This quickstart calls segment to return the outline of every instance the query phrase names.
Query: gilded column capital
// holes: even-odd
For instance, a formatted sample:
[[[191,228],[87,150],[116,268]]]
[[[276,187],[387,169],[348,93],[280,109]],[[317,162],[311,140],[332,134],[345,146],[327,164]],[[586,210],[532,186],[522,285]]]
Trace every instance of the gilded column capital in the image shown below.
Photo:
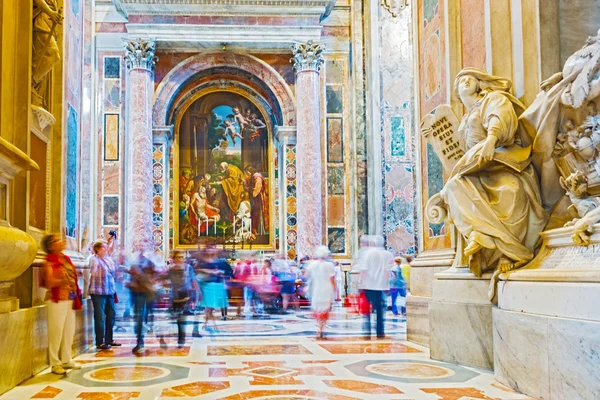
[[[139,68],[143,68],[152,71],[154,70],[155,64],[159,59],[155,56],[156,42],[152,40],[145,40],[138,38],[131,41],[126,41],[124,44],[126,65],[128,69]]]
[[[290,60],[294,65],[294,69],[297,73],[303,71],[311,70],[319,72],[320,68],[324,61],[323,56],[323,51],[325,50],[325,46],[321,44],[315,43],[310,39],[307,43],[294,43],[291,47],[294,56]]]

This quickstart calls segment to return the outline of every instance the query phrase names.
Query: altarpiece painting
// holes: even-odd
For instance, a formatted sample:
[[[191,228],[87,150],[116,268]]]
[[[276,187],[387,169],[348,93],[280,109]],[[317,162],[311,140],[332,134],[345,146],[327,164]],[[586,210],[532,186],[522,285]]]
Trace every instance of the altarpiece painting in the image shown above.
[[[221,91],[205,95],[196,100],[183,113],[178,124],[178,148],[176,173],[178,177],[177,202],[178,218],[177,230],[178,244],[183,247],[200,243],[230,246],[255,245],[259,247],[265,247],[271,244],[271,212],[270,185],[269,121],[261,110],[248,99],[236,93]]]

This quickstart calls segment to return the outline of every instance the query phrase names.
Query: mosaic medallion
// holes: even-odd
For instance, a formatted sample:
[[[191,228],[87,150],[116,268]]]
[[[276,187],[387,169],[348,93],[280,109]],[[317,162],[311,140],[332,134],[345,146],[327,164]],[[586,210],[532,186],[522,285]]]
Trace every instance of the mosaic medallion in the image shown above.
[[[138,382],[152,380],[164,377],[170,374],[170,370],[160,367],[136,365],[137,366],[110,367],[97,369],[89,372],[84,375],[84,378],[92,381],[103,382],[107,381],[111,382],[128,383]]]
[[[422,383],[425,381],[428,383],[454,383],[465,382],[481,374],[474,371],[458,365],[450,364],[421,360],[409,360],[387,361],[364,360],[359,362],[347,365],[346,368],[350,371],[359,376],[405,383]]]
[[[449,369],[444,367],[419,363],[397,363],[393,362],[389,363],[373,364],[366,367],[367,371],[380,375],[412,379],[432,379],[449,377],[455,375],[455,371]]]
[[[296,166],[292,164],[289,164],[286,168],[286,175],[288,180],[292,180],[296,179]]]
[[[88,387],[117,387],[148,386],[187,378],[189,374],[189,368],[180,366],[162,363],[155,363],[154,362],[141,364],[123,363],[112,363],[99,366],[90,365],[86,366],[79,370],[72,370],[62,379],[69,382]]]

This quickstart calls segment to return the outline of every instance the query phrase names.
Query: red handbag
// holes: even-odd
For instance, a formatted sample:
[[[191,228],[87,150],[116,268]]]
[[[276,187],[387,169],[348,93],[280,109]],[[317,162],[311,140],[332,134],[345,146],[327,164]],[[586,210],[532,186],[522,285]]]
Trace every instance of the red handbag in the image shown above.
[[[365,292],[361,292],[358,301],[358,306],[359,312],[360,314],[365,316],[370,314],[371,312],[371,305],[368,300],[366,296]]]
[[[81,310],[83,309],[82,294],[78,287],[75,298],[73,300],[72,310]]]
[[[117,303],[119,303],[118,294],[115,292],[113,296],[114,300],[115,305]]]

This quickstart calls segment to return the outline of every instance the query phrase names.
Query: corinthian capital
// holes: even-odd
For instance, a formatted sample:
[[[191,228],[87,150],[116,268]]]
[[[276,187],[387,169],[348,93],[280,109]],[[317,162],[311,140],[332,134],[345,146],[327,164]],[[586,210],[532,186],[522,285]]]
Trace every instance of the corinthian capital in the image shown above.
[[[295,71],[298,72],[309,70],[314,70],[318,72],[324,61],[323,58],[324,45],[314,43],[311,39],[306,43],[297,43],[290,46],[294,56],[290,61],[293,62]]]
[[[126,64],[128,69],[137,68],[144,68],[152,71],[158,58],[155,55],[155,49],[156,45],[155,41],[149,40],[145,40],[138,38],[132,41],[128,41],[124,43]]]

